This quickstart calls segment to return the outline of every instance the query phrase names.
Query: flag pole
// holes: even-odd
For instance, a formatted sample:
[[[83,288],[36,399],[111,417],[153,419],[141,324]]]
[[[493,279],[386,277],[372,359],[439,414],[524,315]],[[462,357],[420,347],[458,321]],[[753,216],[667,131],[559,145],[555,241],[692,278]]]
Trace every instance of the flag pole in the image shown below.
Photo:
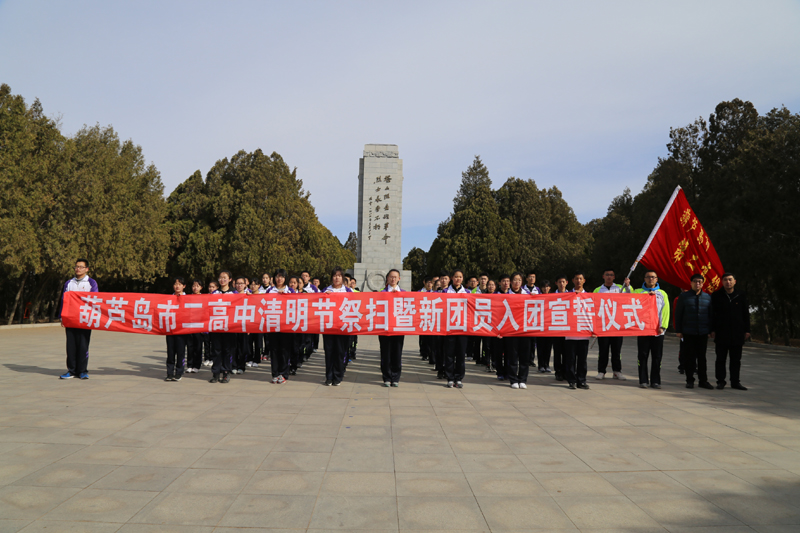
[[[651,243],[658,231],[662,223],[673,203],[678,193],[681,189],[679,184],[675,189],[661,214],[657,222],[642,249],[638,255],[636,260],[631,267],[629,272],[626,278],[629,278],[648,249]]]

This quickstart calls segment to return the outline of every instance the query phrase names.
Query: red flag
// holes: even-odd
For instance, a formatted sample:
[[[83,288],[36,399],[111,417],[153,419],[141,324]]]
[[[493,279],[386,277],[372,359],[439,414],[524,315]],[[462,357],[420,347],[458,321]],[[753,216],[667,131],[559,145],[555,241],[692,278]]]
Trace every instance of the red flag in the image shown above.
[[[691,276],[699,272],[705,279],[703,290],[710,293],[716,291],[720,286],[724,270],[718,255],[709,237],[690,206],[680,186],[677,186],[632,268],[631,273],[639,262],[656,272],[661,279],[678,287],[689,288]]]

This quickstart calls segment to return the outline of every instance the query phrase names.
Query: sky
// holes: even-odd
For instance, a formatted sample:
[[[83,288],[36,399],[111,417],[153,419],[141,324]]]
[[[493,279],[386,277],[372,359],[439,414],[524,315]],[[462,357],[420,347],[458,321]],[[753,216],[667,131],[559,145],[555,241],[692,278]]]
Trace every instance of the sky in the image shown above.
[[[365,143],[397,144],[404,163],[402,251],[431,247],[438,224],[448,216],[464,170],[480,155],[497,189],[510,177],[533,179],[540,188],[557,186],[582,223],[605,215],[610,201],[627,187],[638,194],[660,157],[666,156],[669,130],[709,116],[718,103],[735,98],[752,101],[761,114],[781,105],[800,113],[800,1],[607,2],[339,1],[123,2],[0,0],[0,81],[30,102],[39,97],[47,115],[60,118],[63,133],[72,135],[84,125],[112,125],[122,139],[131,139],[160,171],[166,195],[198,169],[205,175],[214,163],[241,150],[279,153],[297,172],[321,221],[343,242],[357,227],[358,167]]]

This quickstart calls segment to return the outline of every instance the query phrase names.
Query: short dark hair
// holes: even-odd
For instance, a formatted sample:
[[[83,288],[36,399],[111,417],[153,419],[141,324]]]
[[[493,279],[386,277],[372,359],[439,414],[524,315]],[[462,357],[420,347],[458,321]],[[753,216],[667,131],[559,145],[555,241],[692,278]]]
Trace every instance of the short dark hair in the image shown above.
[[[83,258],[77,258],[75,262],[76,264],[80,262],[83,262],[85,267],[87,268],[89,267],[89,263],[87,259]]]
[[[352,277],[348,276],[348,278],[352,281],[356,281],[357,283],[357,279],[354,277]]]
[[[310,276],[311,276],[309,271],[305,270],[303,270],[303,272],[302,270],[300,274],[302,277],[302,274],[308,274],[310,278]]]
[[[279,268],[274,273],[272,277],[274,278],[279,276],[284,278],[286,281],[287,276],[287,273],[285,269]]]
[[[652,272],[654,274],[658,277],[658,273],[651,269],[649,269],[645,271],[645,275]]]
[[[555,280],[557,282],[562,279],[563,279],[566,281],[568,281],[568,279],[566,275],[563,274],[556,277]]]
[[[549,280],[543,280],[541,283],[541,287],[543,288],[548,287],[552,286],[551,285]]]
[[[479,276],[480,277],[484,277],[484,276],[488,278],[489,278],[489,277],[488,273],[484,272],[481,272]]]
[[[195,283],[199,284],[201,288],[204,287],[204,283],[199,279],[198,278],[194,278],[193,280],[192,278],[192,285]]]
[[[510,280],[511,278],[512,277],[507,274],[503,274],[499,276],[498,281],[499,282],[505,279],[509,279]]]
[[[474,279],[477,281],[478,281],[478,277],[474,275],[473,275],[468,278],[468,281],[470,281]]]
[[[234,280],[236,284],[237,282],[238,284],[239,280],[243,280],[247,285],[247,278],[243,276],[239,276],[241,277],[238,277]]]
[[[387,280],[390,273],[395,272],[399,275],[398,276],[402,277],[399,270],[393,268],[388,271],[386,276]]]
[[[697,279],[703,280],[705,279],[703,275],[699,273],[696,273],[691,276],[690,281],[693,281]]]
[[[517,272],[512,273],[510,277],[511,277],[511,280],[517,276],[519,276],[522,281],[523,281],[527,278],[519,271],[515,271]]]
[[[585,279],[586,277],[583,271],[581,271],[579,270],[574,272],[572,277],[573,279],[579,275],[584,277]]]
[[[185,286],[186,284],[183,277],[179,276],[176,276],[172,278],[173,285],[176,282],[178,282]]]
[[[735,280],[736,280],[736,277],[734,273],[730,272],[725,272],[721,277],[721,279],[723,279],[730,276],[731,277]]]
[[[433,282],[433,278],[430,276],[426,276],[423,281],[423,283]]]
[[[449,271],[443,270],[441,272],[440,270],[439,276],[440,278],[445,276],[450,277]]]
[[[333,278],[336,274],[340,274],[341,275],[343,280],[345,279],[345,274],[343,269],[339,266],[335,266],[331,271],[330,275],[331,283],[332,283]]]
[[[534,275],[535,277],[536,273],[534,271],[530,270],[528,270],[525,275],[525,279],[526,278],[531,275]]]
[[[615,274],[615,269],[611,268],[605,268],[607,269],[603,270],[603,275],[607,272],[611,272]]]
[[[223,274],[227,274],[229,278],[233,278],[232,274],[230,271],[226,270],[221,270],[219,274],[220,276]]]

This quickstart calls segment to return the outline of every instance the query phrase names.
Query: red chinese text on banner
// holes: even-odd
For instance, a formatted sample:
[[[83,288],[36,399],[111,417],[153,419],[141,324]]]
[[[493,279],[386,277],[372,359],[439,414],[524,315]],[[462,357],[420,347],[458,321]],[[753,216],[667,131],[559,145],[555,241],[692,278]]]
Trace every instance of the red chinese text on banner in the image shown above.
[[[681,188],[677,187],[633,266],[631,272],[639,262],[646,267],[655,271],[659,278],[675,286],[688,289],[692,275],[698,273],[703,275],[705,279],[703,290],[710,293],[719,289],[724,271],[718,255],[708,235],[691,208]]]
[[[636,336],[656,334],[659,322],[655,297],[647,294],[567,293],[531,296],[423,293],[413,292],[379,293],[193,295],[182,296],[126,293],[96,293],[66,292],[61,321],[67,327],[163,335],[205,332],[238,333],[316,333],[335,334],[529,336]]]

